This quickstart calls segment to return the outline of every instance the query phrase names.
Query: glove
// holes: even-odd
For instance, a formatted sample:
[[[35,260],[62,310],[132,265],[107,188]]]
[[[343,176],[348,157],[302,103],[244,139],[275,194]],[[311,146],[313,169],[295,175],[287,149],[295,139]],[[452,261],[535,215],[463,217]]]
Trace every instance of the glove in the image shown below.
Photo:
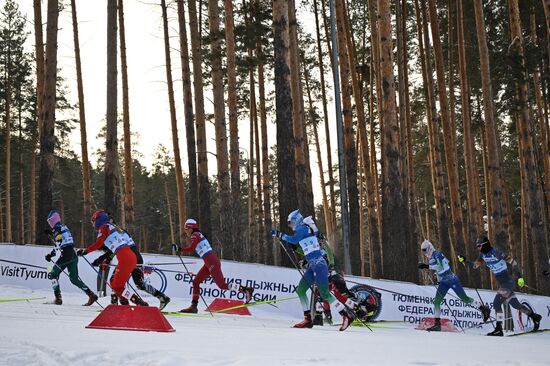
[[[172,253],[176,254],[176,255],[180,253],[181,250],[180,249],[178,245],[176,244],[172,244],[171,247]]]
[[[459,254],[457,257],[458,258],[458,262],[460,263],[464,263],[466,259],[465,258],[464,256]]]
[[[299,268],[303,269],[307,269],[308,268],[307,261],[308,260],[303,259],[298,262],[298,264]]]
[[[550,277],[550,272],[547,270],[545,270],[541,273],[545,276]]]
[[[50,262],[52,257],[54,257],[56,255],[55,250],[53,250],[45,256],[45,260],[48,262]]]
[[[81,249],[83,248],[79,249],[76,252],[77,256],[85,256],[83,255],[87,254],[85,249]]]
[[[275,237],[279,237],[277,238],[282,239],[283,233],[277,230],[272,229],[271,231],[271,235]]]
[[[97,266],[101,266],[100,265],[103,261],[104,260],[103,256],[101,256],[97,258],[90,264],[95,267]]]
[[[525,286],[525,282],[523,278],[524,277],[519,277],[517,281],[518,286],[520,287],[524,287]]]
[[[418,266],[419,269],[429,269],[429,266],[427,264],[423,263],[419,263]]]

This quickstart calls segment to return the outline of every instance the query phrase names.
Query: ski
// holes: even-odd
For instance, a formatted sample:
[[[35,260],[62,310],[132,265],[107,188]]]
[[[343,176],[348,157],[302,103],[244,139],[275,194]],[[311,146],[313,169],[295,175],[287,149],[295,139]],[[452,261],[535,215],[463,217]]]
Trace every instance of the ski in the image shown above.
[[[36,298],[20,298],[4,299],[0,299],[0,303],[9,302],[24,301],[37,300],[41,300],[47,298],[45,297],[38,297]]]
[[[160,312],[164,315],[169,316],[175,316],[190,317],[207,318],[211,318],[212,316],[208,314],[203,314],[187,313],[183,313],[176,311],[174,312]]]
[[[517,333],[506,335],[508,337],[519,336],[530,335],[528,334],[543,333],[550,332],[550,329],[541,329],[534,331],[534,330]]]
[[[221,313],[232,310],[241,308],[248,307],[265,304],[271,304],[277,302],[289,300],[297,299],[297,297],[289,297],[287,298],[274,299],[272,300],[258,301],[250,302],[235,306],[215,311],[212,312],[215,313]]]

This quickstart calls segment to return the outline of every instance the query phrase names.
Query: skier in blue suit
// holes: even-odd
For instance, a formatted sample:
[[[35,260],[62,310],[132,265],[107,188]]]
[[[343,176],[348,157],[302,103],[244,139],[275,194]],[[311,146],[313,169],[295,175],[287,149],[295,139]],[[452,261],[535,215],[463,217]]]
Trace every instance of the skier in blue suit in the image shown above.
[[[484,322],[488,320],[490,316],[490,309],[483,304],[476,300],[467,296],[457,276],[452,271],[450,267],[449,262],[442,252],[436,250],[430,241],[425,240],[421,245],[421,249],[423,253],[428,259],[428,264],[423,263],[419,263],[418,268],[434,270],[436,274],[439,283],[434,301],[434,308],[435,322],[433,326],[427,329],[429,331],[441,331],[441,325],[440,318],[441,314],[441,304],[444,297],[451,288],[465,304],[474,306],[482,312]]]
[[[525,283],[521,273],[520,267],[516,260],[510,255],[504,251],[493,247],[487,237],[483,235],[476,240],[476,245],[480,253],[474,262],[467,260],[463,255],[458,255],[459,262],[466,264],[471,268],[476,269],[485,263],[494,274],[499,285],[493,304],[496,314],[496,325],[494,330],[486,335],[491,336],[503,336],[502,324],[504,317],[502,306],[504,303],[508,303],[514,308],[527,315],[533,321],[533,331],[538,331],[542,317],[523,304],[517,299],[514,291],[515,287],[514,281],[508,271],[507,263],[511,265],[517,276],[517,283],[519,287],[524,287]]]
[[[315,234],[303,221],[303,217],[297,209],[288,215],[288,225],[294,231],[294,235],[288,235],[276,230],[271,230],[271,235],[277,237],[281,240],[288,243],[293,249],[301,249],[307,261],[307,267],[300,281],[296,291],[298,295],[304,311],[304,320],[293,327],[298,328],[310,328],[314,326],[309,308],[309,301],[307,295],[307,291],[314,282],[317,287],[320,295],[326,301],[342,316],[343,321],[340,331],[345,330],[352,322],[354,318],[352,312],[347,309],[345,305],[339,302],[330,292],[328,288],[328,269],[326,261],[323,257],[319,243]]]

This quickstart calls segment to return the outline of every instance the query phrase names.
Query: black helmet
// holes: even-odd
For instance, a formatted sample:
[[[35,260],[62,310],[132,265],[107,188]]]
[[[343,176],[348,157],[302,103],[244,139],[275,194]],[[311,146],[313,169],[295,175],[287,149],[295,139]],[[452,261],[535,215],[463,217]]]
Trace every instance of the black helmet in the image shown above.
[[[476,245],[480,251],[481,250],[484,254],[485,253],[489,252],[491,248],[491,244],[487,236],[483,235],[481,236],[479,236],[476,241]]]

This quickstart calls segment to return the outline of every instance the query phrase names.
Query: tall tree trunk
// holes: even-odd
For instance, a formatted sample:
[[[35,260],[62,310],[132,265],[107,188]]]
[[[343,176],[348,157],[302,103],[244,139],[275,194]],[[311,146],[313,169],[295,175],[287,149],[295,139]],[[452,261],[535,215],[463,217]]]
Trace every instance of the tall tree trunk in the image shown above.
[[[542,162],[544,179],[542,179],[544,191],[546,199],[546,212],[547,218],[550,218],[550,156],[548,142],[548,127],[544,118],[544,108],[540,70],[538,64],[533,73],[533,90],[535,95],[536,105],[536,114],[539,126],[540,133]],[[530,38],[532,44],[537,45],[536,21],[535,8],[534,6],[531,7],[530,26]]]
[[[286,223],[288,214],[295,209],[297,196],[295,170],[295,160],[293,147],[292,102],[290,84],[289,34],[288,3],[284,0],[273,0],[274,66],[275,100],[277,135],[277,163],[279,207],[279,223],[282,227]],[[286,255],[282,254],[282,263],[290,265]]]
[[[487,44],[482,2],[481,0],[474,0],[474,5],[479,55],[480,57],[480,68],[483,96],[483,105],[487,151],[487,174],[485,178],[489,193],[487,197],[487,213],[489,224],[489,237],[498,245],[502,245],[507,242],[507,224],[503,209],[503,202],[501,163],[498,150],[496,120],[495,122],[493,99],[492,84],[491,86],[489,55]]]
[[[71,0],[71,5],[73,29],[73,36],[75,56],[76,71],[80,126],[82,165],[83,204],[82,218],[82,222],[88,222],[92,209],[91,185],[90,170],[90,165],[88,155],[85,104],[81,60],[80,54],[79,37],[77,15],[75,0]],[[85,235],[88,231],[84,230],[82,240],[84,242],[91,240],[91,236]]]
[[[6,81],[5,86],[5,114],[4,118],[5,122],[5,130],[4,134],[5,142],[5,190],[6,194],[5,205],[5,238],[6,242],[11,243],[12,241],[11,206],[11,113],[12,93],[11,76],[12,78],[11,42],[7,41],[7,48],[5,56],[4,54],[5,59],[4,70]]]
[[[303,116],[303,103],[300,95],[301,91],[299,49],[298,45],[295,0],[288,0],[289,24],[289,50],[291,86],[292,104],[292,113],[294,140],[294,150],[296,167],[295,171],[297,186],[297,199],[298,207],[303,213],[308,215],[314,213],[313,206],[313,197],[308,197],[305,149],[307,148],[306,143],[303,138],[303,131],[305,128],[305,122]]]
[[[234,29],[233,4],[231,0],[224,0],[225,12],[225,29],[227,61],[227,80],[228,96],[227,100],[230,138],[230,145],[229,149],[230,161],[231,206],[232,207],[231,226],[234,228],[240,228],[240,182],[238,121],[237,95],[236,60]],[[241,239],[240,234],[241,230],[231,230],[233,244],[240,243]],[[234,259],[241,259],[241,246],[236,244],[233,249],[234,253]]]
[[[350,250],[350,261],[353,274],[358,274],[361,272],[359,232],[359,212],[357,172],[356,160],[357,161],[354,138],[351,100],[349,80],[350,76],[349,58],[347,53],[344,20],[345,11],[343,1],[336,1],[335,4],[337,27],[338,45],[338,56],[340,67],[340,76],[343,122],[344,120],[344,149],[346,169],[346,183],[348,194],[349,212],[350,228],[349,226]]]
[[[269,264],[274,264],[275,255],[273,239],[268,231],[272,227],[271,204],[271,196],[270,198],[271,186],[269,168],[269,154],[268,149],[267,126],[266,95],[265,97],[264,57],[261,41],[258,39],[256,46],[256,53],[258,58],[258,62],[259,106],[259,111],[261,128],[262,152],[262,182],[263,204],[263,212],[264,216],[263,221],[265,227],[264,234],[264,240],[265,246],[262,252],[264,255],[262,263]],[[258,10],[260,5],[259,0],[256,0],[255,5]]]
[[[455,133],[451,119],[447,95],[443,57],[437,14],[434,0],[428,0],[431,32],[432,33],[438,89],[440,110],[444,137],[444,145],[451,209],[451,214],[453,225],[453,231],[455,242],[451,241],[451,255],[454,259],[458,253],[464,253],[465,245],[461,204],[462,204],[460,192],[456,148],[453,136]],[[458,271],[456,264],[452,267]]]
[[[208,177],[208,168],[205,121],[204,96],[204,86],[202,74],[202,58],[200,28],[200,24],[197,20],[196,0],[189,0],[188,2],[192,52],[192,62],[194,89],[195,113],[197,154],[198,166],[198,185],[199,207],[199,224],[204,234],[208,237],[211,231],[210,222],[210,185]]]
[[[122,89],[123,124],[124,138],[124,197],[123,204],[124,210],[122,210],[123,225],[133,232],[134,214],[133,174],[133,164],[130,126],[129,105],[128,75],[127,68],[126,45],[125,26],[123,4],[124,0],[118,0],[118,13],[120,32],[121,71]]]
[[[262,188],[262,168],[261,164],[259,131],[258,114],[256,110],[254,121],[254,131],[256,163],[256,192],[257,224],[256,226],[257,230],[256,237],[258,249],[255,252],[255,259],[258,263],[262,263],[262,254],[259,250],[265,250],[266,243],[265,242],[263,233],[267,232],[263,219],[263,211]],[[256,107],[256,99],[254,94],[254,104]]]
[[[23,165],[23,146],[21,142],[23,141],[22,134],[22,116],[21,103],[19,103],[18,108],[19,142],[18,157],[19,155],[19,191],[18,224],[18,243],[25,244],[25,236],[24,213],[24,188]],[[21,87],[19,87],[18,95],[18,99],[21,98]]]
[[[251,248],[256,239],[255,230],[256,232],[256,222],[254,212],[254,202],[255,198],[254,189],[254,130],[254,121],[256,118],[255,87],[254,74],[251,68],[249,71],[249,108],[250,112],[249,117],[249,132],[248,161],[248,236],[246,244],[246,260],[251,260]],[[249,58],[252,58],[251,52],[249,49]]]
[[[382,105],[381,112],[383,143],[384,145],[382,159],[384,161],[382,179],[382,242],[384,246],[384,277],[389,279],[408,280],[417,277],[417,269],[412,265],[403,265],[397,253],[406,252],[407,241],[409,236],[409,214],[402,194],[403,188],[400,171],[399,160],[398,124],[396,112],[392,51],[393,47],[391,27],[390,6],[389,2],[382,0],[378,0],[378,14],[380,57],[381,95]]]
[[[328,206],[325,214],[326,232],[329,242],[333,242],[335,238],[333,235],[336,229],[335,206],[336,205],[335,201],[336,197],[334,189],[334,176],[332,168],[332,153],[330,133],[329,127],[330,125],[328,117],[326,89],[323,53],[321,43],[320,28],[319,21],[317,0],[313,0],[316,29],[317,52],[321,90],[323,115],[325,130],[325,137],[327,149],[327,158],[329,182],[329,190],[330,206]]]
[[[432,66],[430,55],[430,47],[425,4],[424,2],[420,8],[418,0],[415,0],[415,8],[417,23],[417,28],[425,96],[427,104],[427,121],[429,141],[429,149],[430,167],[436,214],[436,218],[438,234],[438,238],[441,250],[445,253],[450,253],[451,246],[450,241],[448,225],[448,217],[445,190],[445,183],[441,152],[439,133],[437,126],[437,116],[433,78]]]
[[[56,91],[57,69],[57,39],[59,8],[57,0],[48,0],[47,13],[46,44],[44,83],[44,93],[43,108],[40,120],[42,124],[41,132],[40,155],[39,192],[36,238],[38,244],[49,244],[48,236],[43,231],[48,228],[45,219],[52,206],[53,182],[53,178],[55,163],[55,157],[54,153],[55,145],[55,137],[54,133],[55,123]]]
[[[36,78],[36,92],[37,104],[35,120],[36,120],[36,129],[33,130],[31,144],[31,154],[29,166],[30,173],[29,174],[29,211],[30,233],[30,243],[36,243],[37,224],[36,211],[36,176],[37,146],[40,139],[41,121],[41,117],[43,108],[44,76],[44,70],[45,64],[44,55],[43,32],[42,23],[41,4],[41,0],[33,0],[34,20],[35,46]],[[1,219],[0,220],[0,238],[2,230]]]
[[[361,150],[356,152],[362,156],[362,161],[366,186],[367,190],[366,199],[369,233],[369,262],[370,266],[369,271],[371,277],[379,278],[381,271],[380,267],[381,261],[381,251],[379,237],[378,225],[375,207],[375,189],[373,177],[371,170],[371,160],[369,152],[369,147],[366,128],[366,123],[365,110],[362,91],[360,87],[356,69],[357,59],[350,29],[349,19],[345,10],[343,20],[345,32],[347,55],[352,83],[352,90],[356,107],[358,135],[360,139],[360,146]],[[363,217],[363,210],[360,210],[360,216]],[[364,227],[361,223],[359,227]],[[362,245],[364,241],[360,241]]]
[[[519,5],[517,0],[509,0],[510,30],[510,34],[512,39],[511,50],[519,56],[521,61],[520,68],[520,75],[519,80],[516,80],[517,90],[517,102],[516,109],[519,119],[518,133],[521,144],[521,155],[523,158],[523,163],[520,168],[523,170],[526,178],[526,188],[525,192],[526,204],[530,216],[530,220],[529,224],[532,235],[530,244],[533,251],[534,264],[536,268],[542,268],[548,263],[547,232],[547,221],[544,208],[540,205],[544,201],[541,187],[539,182],[537,162],[534,155],[533,129],[528,107],[528,95],[525,70],[524,54],[521,23],[519,11]],[[546,281],[537,276],[537,288],[544,293],[550,290],[550,284]]]
[[[462,0],[457,0],[457,36],[459,60],[459,66],[461,97],[462,118],[464,147],[464,157],[466,174],[467,196],[467,215],[466,238],[468,245],[466,245],[466,253],[473,259],[476,255],[476,249],[473,244],[476,239],[476,235],[483,230],[478,225],[479,210],[481,210],[481,203],[478,197],[476,190],[478,171],[478,167],[475,148],[471,130],[470,89],[467,71],[467,65],[466,50],[464,38],[464,26]],[[468,276],[470,285],[476,287],[480,287],[480,278],[478,272],[474,275],[472,271]]]
[[[220,226],[219,235],[225,243],[224,250],[228,255],[229,258],[233,258],[233,252],[235,244],[232,239],[231,232],[235,228],[231,228],[231,206],[230,191],[228,150],[227,143],[227,133],[225,119],[225,107],[222,68],[221,51],[221,35],[219,27],[220,22],[219,15],[218,0],[208,0],[208,13],[210,33],[210,46],[212,57],[211,63],[212,67],[212,81],[216,143],[216,153],[218,180],[218,189],[220,197]]]
[[[191,88],[191,79],[189,61],[188,39],[187,34],[185,12],[183,0],[177,0],[178,18],[179,29],[180,51],[182,73],[183,95],[183,102],[186,132],[187,150],[187,156],[189,172],[189,199],[187,203],[189,215],[196,218],[199,212],[198,201],[197,158],[193,106],[193,99]]]
[[[119,217],[120,190],[120,171],[118,155],[118,150],[117,127],[118,122],[117,109],[117,44],[117,0],[108,0],[107,7],[107,104],[106,121],[107,119],[106,144],[105,179],[105,210],[110,213],[115,217]]]
[[[185,239],[185,234],[184,229],[186,218],[185,195],[185,189],[184,185],[179,144],[179,138],[176,114],[174,94],[171,63],[169,39],[168,21],[165,0],[161,0],[162,13],[163,17],[163,25],[165,52],[166,72],[171,123],[172,138],[175,164],[176,184],[177,190],[179,229],[179,239],[182,243]]]
[[[167,207],[170,233],[170,237],[171,243],[176,243],[175,233],[172,215],[171,204],[171,200],[169,196],[168,185],[166,179],[164,183],[166,202]]]
[[[420,252],[417,247],[418,237],[417,220],[421,220],[416,215],[416,200],[414,178],[414,165],[412,143],[412,131],[410,110],[409,103],[409,76],[408,63],[407,32],[406,24],[407,12],[406,0],[396,3],[398,53],[399,93],[399,115],[401,139],[401,146],[403,166],[402,169],[402,179],[404,186],[404,196],[407,201],[407,205],[410,217],[409,230],[410,236],[407,255],[410,257],[418,256]]]

